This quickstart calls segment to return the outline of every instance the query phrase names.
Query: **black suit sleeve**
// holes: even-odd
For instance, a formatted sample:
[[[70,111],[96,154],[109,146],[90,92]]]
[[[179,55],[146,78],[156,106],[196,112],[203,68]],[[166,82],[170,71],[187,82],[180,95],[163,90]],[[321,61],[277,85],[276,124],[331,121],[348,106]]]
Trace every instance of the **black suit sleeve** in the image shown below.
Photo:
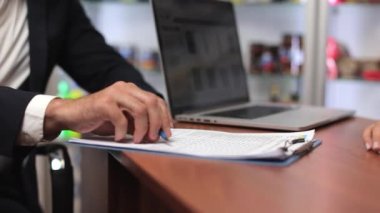
[[[24,116],[25,111],[27,106],[30,101],[36,94],[34,93],[17,90],[12,89],[5,87],[0,87],[0,104],[1,108],[0,115],[0,155],[10,157],[12,157],[13,149],[16,142],[20,133]]]
[[[78,0],[70,0],[68,21],[66,29],[64,50],[61,55],[59,63],[66,72],[76,80],[82,87],[91,92],[99,90],[115,82],[120,80],[128,82],[133,82],[141,88],[153,92],[157,93],[151,86],[144,81],[141,75],[134,67],[129,64],[112,48],[106,44],[104,39],[91,24]]]

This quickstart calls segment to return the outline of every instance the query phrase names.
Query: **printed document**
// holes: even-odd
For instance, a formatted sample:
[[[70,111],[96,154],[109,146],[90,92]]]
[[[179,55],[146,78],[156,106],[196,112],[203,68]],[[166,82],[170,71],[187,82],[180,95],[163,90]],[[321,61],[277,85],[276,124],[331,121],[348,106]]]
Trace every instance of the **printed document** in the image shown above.
[[[237,159],[282,159],[292,154],[289,150],[295,150],[307,143],[311,142],[314,136],[314,130],[300,132],[284,133],[232,133],[219,131],[215,131],[191,129],[172,129],[172,136],[168,142],[162,139],[155,143],[148,143],[136,144],[132,143],[132,139],[128,138],[122,142],[113,142],[112,138],[98,137],[90,139],[73,139],[68,142],[71,143],[88,146],[116,149],[142,150],[167,153],[212,158]],[[304,139],[302,143],[298,143],[287,147],[289,152],[284,152],[283,148],[287,146],[290,141],[301,138]]]

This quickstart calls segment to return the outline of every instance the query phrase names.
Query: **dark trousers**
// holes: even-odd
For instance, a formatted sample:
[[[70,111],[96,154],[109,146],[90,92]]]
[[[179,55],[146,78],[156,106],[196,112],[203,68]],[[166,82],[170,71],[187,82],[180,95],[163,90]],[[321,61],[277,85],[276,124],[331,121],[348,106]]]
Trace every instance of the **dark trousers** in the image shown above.
[[[13,158],[9,160],[3,156],[0,157],[1,164],[0,179],[0,213],[8,213],[6,212],[15,213],[31,213],[26,204],[26,200],[28,199],[25,195],[25,188],[24,190],[25,183],[23,182],[21,177],[22,161],[32,148],[28,147],[20,147],[22,148],[15,147]]]
[[[0,196],[0,212],[8,213],[30,213],[20,202],[7,198],[1,198]]]

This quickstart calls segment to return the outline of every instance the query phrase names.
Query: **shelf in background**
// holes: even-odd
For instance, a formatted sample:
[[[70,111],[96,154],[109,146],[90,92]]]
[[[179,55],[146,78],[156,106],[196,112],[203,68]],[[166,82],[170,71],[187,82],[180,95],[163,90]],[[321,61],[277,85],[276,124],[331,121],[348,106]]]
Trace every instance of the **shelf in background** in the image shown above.
[[[299,95],[300,87],[299,83],[297,76],[277,74],[270,75],[254,74],[247,74],[247,81],[249,89],[250,96],[250,100],[257,101],[264,101],[266,102],[271,100],[271,96],[274,90],[278,90],[278,94],[279,101],[286,102],[292,102],[292,95],[297,94]],[[157,72],[141,71],[142,74],[147,82],[149,82],[153,87],[167,98],[166,88],[165,83],[164,76],[162,72]]]
[[[269,73],[259,74],[249,73],[248,76],[252,78],[259,78],[264,80],[265,79],[290,79],[288,80],[294,79],[298,79],[302,77],[302,75],[293,75],[287,74],[273,73]]]
[[[377,86],[380,86],[380,81],[372,80],[367,80],[360,78],[340,78],[336,79],[331,79],[326,81],[334,83],[335,82],[339,83],[352,84],[373,84]]]
[[[231,0],[230,2],[234,3],[236,5],[251,5],[255,6],[266,5],[301,5],[305,4],[306,0],[300,0],[294,1],[296,0],[278,1],[260,0],[255,1],[245,0]]]
[[[347,5],[369,5],[371,6],[376,5],[380,5],[380,1],[378,0],[359,0],[355,1],[349,0],[351,1],[343,0],[329,0],[329,2],[330,6],[334,7],[338,6]]]

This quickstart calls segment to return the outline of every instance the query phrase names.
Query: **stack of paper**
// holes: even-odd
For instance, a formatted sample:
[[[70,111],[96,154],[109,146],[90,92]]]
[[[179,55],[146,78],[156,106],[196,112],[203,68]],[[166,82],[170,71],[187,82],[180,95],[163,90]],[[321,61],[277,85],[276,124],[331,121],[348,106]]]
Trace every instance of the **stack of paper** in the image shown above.
[[[315,130],[301,132],[283,133],[231,133],[218,131],[214,131],[190,129],[172,129],[173,136],[167,141],[161,140],[156,143],[133,144],[131,138],[127,139],[122,142],[113,142],[111,138],[81,139],[73,139],[68,142],[83,145],[100,147],[108,149],[124,149],[141,150],[176,154],[212,158],[235,159],[284,159],[290,156],[303,147],[312,142]],[[288,142],[301,138],[304,141],[293,145]]]

